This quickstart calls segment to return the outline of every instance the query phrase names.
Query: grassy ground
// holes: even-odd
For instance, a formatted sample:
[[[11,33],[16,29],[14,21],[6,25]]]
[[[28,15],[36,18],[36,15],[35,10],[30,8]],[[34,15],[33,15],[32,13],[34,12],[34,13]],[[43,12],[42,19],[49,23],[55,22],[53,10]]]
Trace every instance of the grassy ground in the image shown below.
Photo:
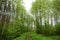
[[[51,39],[60,40],[60,36],[47,36],[50,37]]]
[[[51,37],[47,37],[34,33],[30,32],[32,33],[25,33],[23,34],[19,37],[13,40],[57,40],[58,38],[59,37],[55,38],[55,36],[53,37],[49,36]]]

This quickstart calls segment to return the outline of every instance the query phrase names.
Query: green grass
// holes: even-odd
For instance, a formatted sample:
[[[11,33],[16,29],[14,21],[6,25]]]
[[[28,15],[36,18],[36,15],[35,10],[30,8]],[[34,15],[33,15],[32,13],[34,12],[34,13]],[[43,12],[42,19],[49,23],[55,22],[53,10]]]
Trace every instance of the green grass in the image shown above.
[[[48,37],[43,36],[35,33],[31,33],[32,37],[36,40],[55,40]]]
[[[47,36],[49,37],[56,40],[60,40],[60,36]]]
[[[27,35],[31,35],[29,39],[27,40],[56,40],[50,37],[46,37],[35,33],[30,32],[32,33],[25,33],[23,34],[19,37],[13,40],[25,40],[26,36]]]
[[[26,33],[23,34],[19,37],[15,39],[12,40],[24,40],[26,35]]]

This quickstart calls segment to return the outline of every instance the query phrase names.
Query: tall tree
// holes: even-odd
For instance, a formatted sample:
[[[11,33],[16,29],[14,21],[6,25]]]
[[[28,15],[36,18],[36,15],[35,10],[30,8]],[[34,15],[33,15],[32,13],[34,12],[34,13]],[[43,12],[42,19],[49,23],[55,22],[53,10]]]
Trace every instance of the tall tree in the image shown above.
[[[59,22],[58,21],[60,17],[59,18],[60,14],[60,3],[59,5],[60,1],[60,0],[55,0],[51,1],[53,2],[53,7],[54,19],[55,24]]]
[[[31,12],[34,13],[33,15],[35,15],[35,18],[36,18],[36,27],[39,28],[37,30],[40,30],[41,31],[40,29],[42,27],[43,23],[46,24],[46,23],[49,24],[49,17],[50,15],[49,14],[50,13],[50,3],[49,0],[37,0],[32,4]],[[44,20],[43,20],[44,19]],[[43,21],[44,21],[44,22]]]
[[[0,40],[5,40],[6,38],[6,34],[5,34],[7,31],[6,32],[7,26],[6,24],[10,23],[13,18],[14,20],[14,18],[16,15],[16,6],[17,8],[16,4],[18,1],[21,2],[21,0],[1,0],[0,3],[0,22],[2,23],[0,27],[1,27],[0,32],[1,30],[0,35]],[[21,3],[20,2],[20,4],[21,4]]]

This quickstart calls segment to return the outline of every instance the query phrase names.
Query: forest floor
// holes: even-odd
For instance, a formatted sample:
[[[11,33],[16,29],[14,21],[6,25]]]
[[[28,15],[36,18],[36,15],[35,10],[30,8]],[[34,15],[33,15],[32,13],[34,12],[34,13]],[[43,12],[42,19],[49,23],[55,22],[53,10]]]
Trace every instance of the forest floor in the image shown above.
[[[30,33],[25,33],[23,34],[19,37],[15,39],[12,40],[59,40],[60,38],[60,36],[50,36],[46,37],[39,34],[38,34],[32,32],[28,32]]]

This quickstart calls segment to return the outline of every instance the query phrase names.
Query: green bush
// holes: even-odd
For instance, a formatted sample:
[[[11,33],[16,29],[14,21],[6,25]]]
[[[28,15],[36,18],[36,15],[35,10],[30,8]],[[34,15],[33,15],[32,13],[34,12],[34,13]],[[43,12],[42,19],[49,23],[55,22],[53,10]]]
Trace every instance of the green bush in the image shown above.
[[[56,32],[55,30],[56,34],[56,35],[60,35],[60,23],[57,23],[55,26]]]
[[[55,28],[54,27],[49,25],[46,25],[42,27],[42,33],[41,31],[42,34],[47,36],[48,35],[55,35]]]

